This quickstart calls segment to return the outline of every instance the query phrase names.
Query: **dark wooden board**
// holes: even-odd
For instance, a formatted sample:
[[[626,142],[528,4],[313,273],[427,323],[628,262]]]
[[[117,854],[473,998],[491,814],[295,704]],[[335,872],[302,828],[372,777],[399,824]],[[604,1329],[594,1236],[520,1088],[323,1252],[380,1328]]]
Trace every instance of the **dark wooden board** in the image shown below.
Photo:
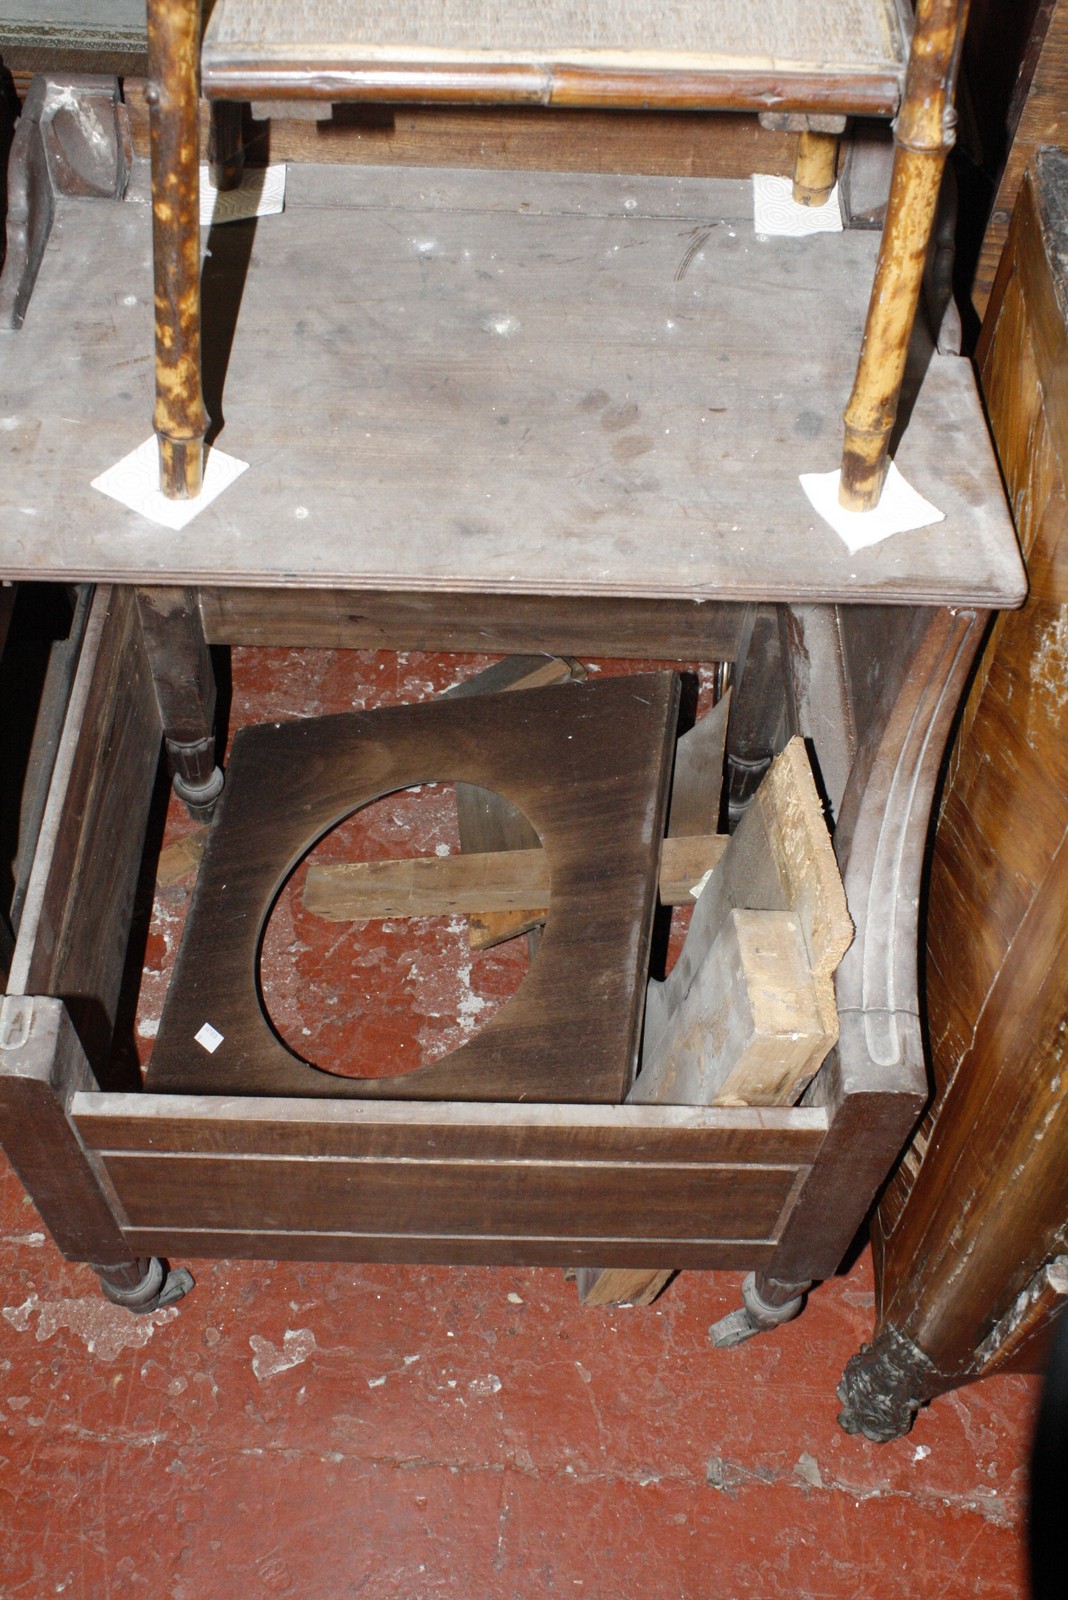
[[[666,1242],[644,1240],[619,1242],[585,1241],[561,1233],[540,1237],[496,1235],[491,1238],[435,1235],[412,1236],[345,1232],[301,1233],[254,1228],[246,1231],[184,1229],[180,1217],[149,1228],[123,1228],[125,1241],[136,1254],[186,1258],[318,1261],[460,1266],[479,1265],[558,1268],[565,1259],[577,1267],[607,1262],[613,1266],[640,1266],[652,1253],[661,1254],[667,1249],[682,1269],[704,1269],[743,1272],[766,1265],[773,1257],[777,1245],[752,1239]]]
[[[518,1096],[539,1100],[616,1101],[624,1096],[634,1073],[678,705],[678,679],[665,672],[421,704],[242,730],[234,740],[226,786],[202,865],[148,1073],[150,1087],[178,1091],[499,1100]],[[536,961],[517,995],[482,1031],[450,1056],[401,1078],[339,1077],[303,1064],[274,1034],[257,1001],[258,945],[275,897],[302,856],[338,821],[381,795],[429,781],[469,783],[501,793],[529,818],[549,858],[552,881],[549,919]],[[211,1056],[193,1038],[206,1021],[225,1037]]]
[[[802,240],[754,238],[749,185],[703,180],[301,166],[290,169],[286,214],[212,233],[205,289],[211,406],[219,412],[217,357],[229,349],[219,445],[251,468],[182,532],[168,532],[92,490],[90,480],[147,438],[153,338],[149,223],[143,172],[124,204],[63,200],[17,349],[0,378],[0,413],[14,419],[1,443],[0,574],[473,594],[571,596],[1012,603],[1023,595],[1022,573],[968,363],[933,357],[896,455],[903,473],[947,514],[944,522],[852,555],[807,504],[797,474],[836,467],[876,245],[861,232]],[[231,345],[227,306],[251,243],[251,259]]]
[[[206,638],[210,644],[279,645],[361,649],[421,649],[505,654],[544,651],[559,655],[687,662],[734,659],[744,608],[725,602],[698,599],[585,599],[572,596],[508,594],[506,606],[498,595],[417,593],[359,590],[201,587],[199,597]]]
[[[454,105],[337,105],[332,108],[321,103],[314,109],[334,112],[329,120],[313,121],[291,114],[304,108],[276,105],[269,120],[255,117],[245,126],[249,162],[260,165],[267,159],[296,162],[574,172],[748,179],[755,170],[788,177],[793,171],[797,134],[762,129],[756,115],[733,112],[664,112],[555,108],[549,117],[541,107]],[[124,90],[138,154],[148,155],[148,108],[144,101],[145,83],[125,79]],[[201,147],[207,149],[208,107],[202,106]]]
[[[99,1071],[107,1054],[124,969],[134,898],[161,741],[161,729],[153,686],[144,655],[133,590],[98,588],[86,630],[27,889],[9,981],[11,993],[57,996],[67,1003],[92,1067]]]

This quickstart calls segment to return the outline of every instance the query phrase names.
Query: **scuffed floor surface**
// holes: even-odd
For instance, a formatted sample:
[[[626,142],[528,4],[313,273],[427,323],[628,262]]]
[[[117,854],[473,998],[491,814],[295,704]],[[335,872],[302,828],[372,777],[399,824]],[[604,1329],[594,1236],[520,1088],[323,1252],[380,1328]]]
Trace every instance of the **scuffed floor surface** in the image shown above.
[[[1031,1379],[1004,1378],[936,1401],[905,1440],[879,1447],[839,1431],[835,1388],[846,1360],[872,1331],[873,1297],[869,1258],[815,1292],[801,1319],[729,1353],[710,1348],[707,1325],[740,1302],[737,1274],[682,1275],[651,1309],[583,1310],[559,1270],[404,1268],[191,1261],[197,1288],[181,1306],[141,1320],[105,1303],[89,1270],[61,1262],[15,1176],[0,1172],[0,1600],[118,1600],[141,1595],[178,1600],[347,1600],[520,1600],[566,1596],[592,1600],[904,1600],[1023,1596],[1022,1532],[1026,1448],[1037,1387]],[[280,907],[271,990],[278,1020],[299,1046],[386,1048],[352,982],[366,972],[375,994],[398,973],[390,1032],[399,1062],[440,1054],[482,1022],[522,978],[523,956],[499,954],[479,969],[458,927],[420,931],[416,972],[379,928],[363,955],[331,925],[306,926],[295,895]],[[484,664],[483,658],[352,656],[235,652],[232,723],[424,697]],[[147,1059],[189,892],[181,882],[157,896],[137,1027],[141,1057]],[[369,853],[417,853],[436,846],[400,812],[383,813],[362,841]],[[167,837],[189,831],[172,806]]]

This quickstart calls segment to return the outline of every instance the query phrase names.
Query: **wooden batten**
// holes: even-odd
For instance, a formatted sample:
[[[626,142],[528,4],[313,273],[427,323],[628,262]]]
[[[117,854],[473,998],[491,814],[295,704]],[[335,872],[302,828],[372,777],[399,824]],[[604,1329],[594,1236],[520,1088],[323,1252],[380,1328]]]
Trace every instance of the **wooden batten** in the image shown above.
[[[536,920],[544,920],[549,904],[549,870],[541,848],[383,861],[332,863],[309,867],[302,899],[305,909],[329,921],[366,920],[463,914],[482,917],[528,908]],[[715,869],[728,845],[728,836],[715,834],[663,841],[658,893],[662,905],[692,904],[702,879]],[[199,855],[197,835],[177,842],[165,859],[169,881],[178,881],[194,868]]]

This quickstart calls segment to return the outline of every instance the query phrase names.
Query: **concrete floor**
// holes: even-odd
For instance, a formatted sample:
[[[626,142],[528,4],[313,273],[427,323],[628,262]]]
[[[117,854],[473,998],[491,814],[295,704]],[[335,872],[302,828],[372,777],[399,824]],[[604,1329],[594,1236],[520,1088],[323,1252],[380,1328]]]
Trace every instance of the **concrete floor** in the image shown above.
[[[707,1325],[740,1302],[737,1274],[682,1274],[651,1309],[583,1310],[561,1271],[190,1262],[197,1288],[181,1306],[139,1320],[103,1301],[88,1270],[62,1263],[13,1174],[0,1176],[0,1600],[259,1597],[518,1600],[567,1595],[593,1600],[807,1600],[811,1597],[1006,1597],[1024,1594],[1021,1524],[1035,1381],[1006,1377],[938,1400],[905,1440],[878,1447],[837,1428],[835,1388],[845,1362],[872,1330],[873,1286],[869,1256],[814,1292],[801,1319],[731,1352],[711,1349]],[[367,939],[308,917],[288,890],[274,916],[263,967],[274,1019],[298,1043],[345,1059],[355,1039],[402,1066],[443,1053],[486,1019],[523,978],[523,941],[472,961],[458,918],[406,930],[379,925]],[[485,664],[485,658],[235,650],[230,724],[423,698]],[[420,853],[449,838],[448,793],[428,791],[381,804],[322,852]],[[139,1054],[147,1060],[190,891],[188,879],[156,894],[136,1028]],[[171,805],[167,840],[191,831],[187,818]]]

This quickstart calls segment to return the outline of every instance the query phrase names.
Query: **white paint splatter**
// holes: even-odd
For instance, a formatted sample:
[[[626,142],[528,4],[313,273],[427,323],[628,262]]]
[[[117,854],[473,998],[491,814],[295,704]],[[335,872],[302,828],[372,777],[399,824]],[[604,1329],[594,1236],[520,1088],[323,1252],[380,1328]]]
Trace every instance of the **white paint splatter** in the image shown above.
[[[2,1308],[2,1315],[17,1332],[27,1332],[35,1316],[37,1320],[35,1339],[44,1343],[64,1327],[81,1340],[90,1354],[95,1354],[105,1361],[114,1361],[125,1348],[143,1348],[152,1338],[156,1329],[175,1319],[179,1312],[173,1307],[140,1316],[119,1307],[96,1295],[42,1302],[34,1292],[21,1305]]]
[[[371,1389],[384,1386],[387,1380],[387,1376],[379,1376],[367,1380],[367,1386]]]
[[[481,320],[481,325],[484,331],[506,338],[514,337],[520,330],[521,324],[517,318],[506,314],[489,315]]]
[[[41,1248],[45,1242],[45,1234],[41,1232],[32,1232],[26,1234],[9,1236],[7,1242],[16,1246],[25,1246],[31,1248]]]
[[[259,1335],[250,1336],[249,1343],[254,1353],[252,1365],[255,1376],[261,1382],[301,1364],[308,1359],[316,1347],[315,1337],[311,1329],[285,1330],[281,1348],[274,1346],[271,1341]]]
[[[488,1397],[501,1391],[503,1386],[499,1376],[494,1373],[490,1373],[483,1377],[475,1378],[467,1384],[468,1393],[479,1398]]]

